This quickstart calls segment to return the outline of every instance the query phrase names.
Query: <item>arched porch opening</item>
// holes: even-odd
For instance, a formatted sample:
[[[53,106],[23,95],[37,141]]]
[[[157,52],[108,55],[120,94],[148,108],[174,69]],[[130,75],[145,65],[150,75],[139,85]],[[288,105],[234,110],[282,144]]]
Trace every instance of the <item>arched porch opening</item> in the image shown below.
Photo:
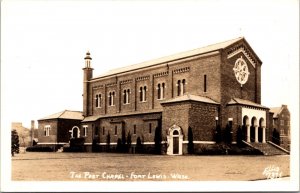
[[[257,120],[255,116],[253,116],[251,120],[250,135],[250,140],[251,142],[255,142],[256,140],[256,134]]]
[[[250,135],[248,131],[249,123],[249,118],[246,114],[243,118],[243,122],[242,126],[243,138],[244,136],[243,140],[247,140],[248,142],[248,137],[250,137]]]

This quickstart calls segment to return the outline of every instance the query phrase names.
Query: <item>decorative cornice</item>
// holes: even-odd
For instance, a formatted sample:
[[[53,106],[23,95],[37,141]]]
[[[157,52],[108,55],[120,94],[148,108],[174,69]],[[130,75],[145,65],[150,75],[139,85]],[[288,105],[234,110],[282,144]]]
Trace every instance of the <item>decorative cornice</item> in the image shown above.
[[[241,53],[242,52],[250,62],[254,68],[256,67],[256,63],[257,63],[254,56],[249,51],[244,45],[239,45],[237,46],[232,48],[227,52],[228,56],[227,54],[227,59],[231,58],[239,53]]]
[[[92,89],[94,90],[103,88],[103,85],[96,85],[98,86],[93,86]]]
[[[189,72],[190,71],[190,67],[183,67],[185,68],[181,68],[173,70],[174,74],[182,73]]]
[[[107,86],[105,87],[112,87],[118,85],[115,83],[110,83],[105,85]]]
[[[169,72],[167,71],[163,72],[162,72],[154,74],[154,78],[166,76],[170,75],[169,74]]]
[[[138,77],[136,79],[137,83],[139,81],[142,81],[150,79],[150,78],[149,74],[148,76],[144,76]]]
[[[124,80],[120,81],[120,83],[121,85],[130,83],[134,80],[132,79],[127,79],[129,80]]]

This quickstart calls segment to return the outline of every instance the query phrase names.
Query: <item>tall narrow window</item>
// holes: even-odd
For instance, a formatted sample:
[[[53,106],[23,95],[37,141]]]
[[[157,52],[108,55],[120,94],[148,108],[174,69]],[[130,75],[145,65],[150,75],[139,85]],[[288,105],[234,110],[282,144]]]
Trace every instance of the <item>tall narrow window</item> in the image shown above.
[[[115,135],[117,135],[117,126],[115,126]]]
[[[127,96],[126,101],[128,105],[130,102],[130,89],[127,89]]]
[[[159,83],[157,88],[158,92],[157,93],[158,99],[161,99],[161,84]]]
[[[129,104],[129,101],[130,89],[125,90],[127,89],[125,89],[123,94],[124,96],[124,102],[123,100],[124,104]]]
[[[97,135],[99,134],[99,127],[98,126],[96,127],[95,128],[94,134]]]
[[[161,90],[162,90],[161,94],[161,98],[164,99],[165,97],[165,83],[162,83],[162,86]]]
[[[123,103],[126,104],[127,104],[127,94],[126,90],[124,90],[123,95]]]
[[[98,105],[98,95],[96,95],[95,102],[96,108],[100,107]]]
[[[83,127],[83,134],[85,138],[87,135],[88,126],[86,125],[84,126]]]
[[[144,88],[140,87],[140,92],[139,90],[140,94],[140,101],[143,101],[143,89]]]
[[[177,83],[177,96],[180,96],[181,94],[181,80],[178,80]]]
[[[44,128],[44,129],[45,134],[44,132],[45,136],[49,136],[50,134],[50,125],[46,125]]]
[[[112,93],[111,101],[112,99],[111,103],[113,107],[114,106],[114,102],[115,92],[112,92]]]
[[[182,89],[181,93],[182,91],[181,95],[185,94],[186,90],[185,86],[186,88],[186,81],[184,78],[182,81]]]
[[[110,91],[108,96],[109,106],[113,105],[112,104],[111,102],[112,94]]]
[[[148,87],[144,86],[144,88],[143,92],[144,90],[143,95],[143,101],[146,101],[147,99],[146,95],[147,97],[147,88]]]
[[[204,92],[207,92],[207,77],[208,76],[204,75]]]
[[[153,124],[149,123],[149,133],[152,133],[152,125]]]
[[[101,107],[102,95],[100,93],[98,96],[98,107],[100,108]]]
[[[136,125],[134,125],[133,132],[133,134],[136,134]]]

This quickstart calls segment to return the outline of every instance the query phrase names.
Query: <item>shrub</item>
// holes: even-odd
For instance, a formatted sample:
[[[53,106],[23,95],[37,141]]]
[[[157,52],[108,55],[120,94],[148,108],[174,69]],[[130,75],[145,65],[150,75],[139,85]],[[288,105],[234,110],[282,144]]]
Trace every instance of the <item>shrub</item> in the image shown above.
[[[52,148],[54,147],[45,146],[41,146],[35,145],[37,146],[31,146],[26,148],[26,151],[31,152],[51,152],[56,151]]]
[[[189,154],[193,154],[194,153],[194,149],[193,136],[193,132],[191,127],[189,127],[188,130],[188,152]]]

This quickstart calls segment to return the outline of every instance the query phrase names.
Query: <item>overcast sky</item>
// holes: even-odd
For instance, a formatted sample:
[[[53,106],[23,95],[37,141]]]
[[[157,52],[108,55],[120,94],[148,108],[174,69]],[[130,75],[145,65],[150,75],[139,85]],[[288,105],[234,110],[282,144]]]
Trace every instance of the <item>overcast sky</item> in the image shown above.
[[[231,39],[244,36],[253,49],[263,62],[262,71],[262,104],[269,107],[287,104],[292,112],[296,112],[292,116],[298,115],[299,66],[299,0],[229,1],[204,0],[194,1],[46,1],[25,1],[3,0],[1,10],[1,128],[9,128],[12,121],[22,122],[26,126],[30,126],[30,120],[36,120],[46,116],[66,109],[73,110],[82,110],[82,88],[84,60],[86,51],[90,50],[95,76],[114,68],[133,64]]]

